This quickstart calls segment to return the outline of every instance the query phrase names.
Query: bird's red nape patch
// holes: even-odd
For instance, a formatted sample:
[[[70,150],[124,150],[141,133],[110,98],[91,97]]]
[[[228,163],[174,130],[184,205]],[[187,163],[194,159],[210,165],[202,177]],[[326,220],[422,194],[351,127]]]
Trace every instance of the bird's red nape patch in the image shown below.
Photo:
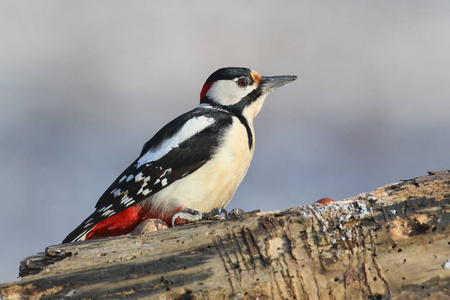
[[[215,81],[210,81],[212,82],[207,82],[204,84],[200,94],[200,103],[202,102],[206,94],[212,85]]]

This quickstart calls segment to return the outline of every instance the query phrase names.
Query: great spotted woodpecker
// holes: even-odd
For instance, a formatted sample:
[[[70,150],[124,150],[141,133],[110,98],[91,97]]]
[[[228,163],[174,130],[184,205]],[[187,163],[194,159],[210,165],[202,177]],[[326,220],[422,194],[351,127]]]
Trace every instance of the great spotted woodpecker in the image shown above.
[[[281,76],[267,77],[249,69],[232,67],[219,69],[207,79],[201,91],[199,105],[194,109],[178,117],[166,125],[145,144],[140,155],[113,183],[104,193],[96,204],[96,210],[64,239],[63,243],[129,234],[142,222],[148,219],[160,219],[171,225],[176,225],[175,218],[187,219],[185,212],[208,212],[216,208],[224,208],[231,199],[246,174],[254,152],[254,138],[253,119],[260,110],[267,95],[277,88],[295,80],[297,76]]]

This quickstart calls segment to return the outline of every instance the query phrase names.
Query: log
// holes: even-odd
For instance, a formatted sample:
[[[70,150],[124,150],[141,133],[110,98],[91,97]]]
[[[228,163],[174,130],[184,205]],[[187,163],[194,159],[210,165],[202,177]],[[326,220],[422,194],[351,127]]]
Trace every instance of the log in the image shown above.
[[[44,252],[24,259],[20,266],[21,281],[0,285],[0,298],[7,299],[76,298],[115,299],[127,298],[176,299],[435,299],[450,299],[450,171],[442,171],[388,185],[352,198],[326,205],[314,204],[273,212],[251,212],[233,216],[225,220],[208,220],[137,236],[130,236],[50,246]]]

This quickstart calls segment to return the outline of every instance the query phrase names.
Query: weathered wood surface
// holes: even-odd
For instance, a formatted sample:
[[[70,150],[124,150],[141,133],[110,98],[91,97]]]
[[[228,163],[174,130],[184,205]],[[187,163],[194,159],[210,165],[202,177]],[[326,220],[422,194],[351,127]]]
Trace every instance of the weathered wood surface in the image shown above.
[[[450,172],[444,171],[386,186],[356,197],[324,206],[317,204],[294,208],[279,212],[247,213],[238,218],[205,221],[142,235],[51,246],[44,253],[25,259],[21,264],[22,281],[0,285],[0,295],[5,299],[34,299],[50,297],[59,298],[67,297],[105,299],[133,298],[170,299],[308,299],[450,299]]]

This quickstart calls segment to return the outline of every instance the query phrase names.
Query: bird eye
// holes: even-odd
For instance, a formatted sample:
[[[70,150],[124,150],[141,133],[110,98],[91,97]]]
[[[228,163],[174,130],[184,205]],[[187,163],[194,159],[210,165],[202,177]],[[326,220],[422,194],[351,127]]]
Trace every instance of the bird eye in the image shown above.
[[[240,78],[239,78],[237,82],[238,86],[243,87],[245,87],[249,85],[250,80],[246,77],[242,77]]]

